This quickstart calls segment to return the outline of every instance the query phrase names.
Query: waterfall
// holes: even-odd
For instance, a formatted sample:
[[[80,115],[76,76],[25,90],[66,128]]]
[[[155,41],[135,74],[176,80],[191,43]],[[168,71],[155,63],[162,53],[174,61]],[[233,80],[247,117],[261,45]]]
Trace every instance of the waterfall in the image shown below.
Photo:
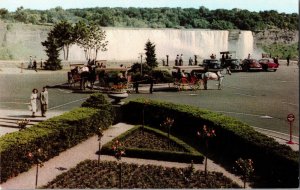
[[[98,59],[110,60],[137,61],[140,53],[145,53],[145,45],[148,40],[155,44],[156,50],[156,55],[159,63],[161,59],[166,59],[166,55],[169,55],[169,60],[173,62],[177,54],[182,54],[185,62],[192,56],[197,55],[201,58],[208,58],[213,53],[219,56],[219,52],[228,50],[228,31],[222,30],[210,30],[188,29],[181,30],[177,29],[138,29],[116,28],[103,28],[106,32],[108,41],[109,41],[106,52],[99,52]],[[70,60],[84,60],[84,51],[77,46],[72,46],[70,50]]]
[[[194,58],[194,54],[198,56],[199,60],[209,58],[212,53],[217,55],[217,59],[221,57],[219,52],[228,50],[237,51],[237,58],[244,58],[249,54],[253,54],[253,37],[251,31],[229,30],[231,31],[223,30],[191,29],[161,29],[139,28],[103,28],[106,32],[108,42],[107,51],[98,53],[98,60],[102,59],[110,61],[128,61],[129,63],[140,62],[140,53],[145,53],[145,43],[149,40],[155,44],[156,48],[156,56],[160,64],[163,58],[166,62],[166,55],[169,55],[169,62],[173,64],[177,54],[183,54],[184,64],[188,62],[189,57]],[[0,49],[0,56],[3,59],[28,60],[30,55],[35,57],[36,56],[38,60],[42,59],[46,60],[45,47],[41,46],[41,42],[46,40],[51,27],[45,26],[28,25],[22,24],[10,24],[10,26],[0,23],[0,43],[2,46]],[[85,61],[85,57],[83,49],[76,45],[70,47],[69,61]],[[63,58],[62,53],[61,51],[61,58]]]
[[[253,42],[254,44],[253,36],[251,31],[240,31],[240,32],[237,44],[237,57],[243,59],[248,57],[248,54],[251,54],[253,58]]]

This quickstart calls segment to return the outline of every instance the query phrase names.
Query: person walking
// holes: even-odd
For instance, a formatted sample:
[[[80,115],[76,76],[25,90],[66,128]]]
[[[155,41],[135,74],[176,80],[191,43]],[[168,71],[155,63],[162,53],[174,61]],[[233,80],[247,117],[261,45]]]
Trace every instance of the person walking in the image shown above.
[[[179,66],[179,55],[177,54],[175,61],[175,66]]]
[[[33,64],[32,61],[32,56],[30,56],[28,67],[28,69],[31,69],[33,65],[31,64]]]
[[[182,66],[183,66],[183,54],[181,54],[179,60],[179,65]]]
[[[40,68],[43,69],[43,59],[41,59],[40,64]]]
[[[38,95],[38,91],[35,87],[32,91],[32,93],[30,97],[30,107],[31,105],[30,109],[32,112],[32,117],[35,117],[35,113],[37,112],[37,103]]]
[[[290,55],[288,55],[286,59],[287,59],[287,66],[289,66],[290,62]]]
[[[192,66],[193,64],[193,60],[190,56],[189,61],[189,66]]]
[[[48,108],[48,92],[46,87],[43,87],[43,89],[41,93],[40,92],[40,97],[41,111],[42,117],[46,117],[46,115],[45,115]]]
[[[37,72],[37,64],[36,59],[34,59],[32,68]]]

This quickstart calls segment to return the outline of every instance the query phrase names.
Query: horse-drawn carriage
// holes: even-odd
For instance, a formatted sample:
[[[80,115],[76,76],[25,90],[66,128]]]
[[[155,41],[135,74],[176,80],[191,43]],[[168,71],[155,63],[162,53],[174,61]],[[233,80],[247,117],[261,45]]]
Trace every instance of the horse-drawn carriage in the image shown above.
[[[199,90],[202,83],[205,90],[207,89],[207,81],[210,80],[216,80],[219,82],[218,87],[218,89],[221,89],[221,85],[223,78],[223,76],[219,70],[216,72],[207,72],[205,68],[198,66],[175,66],[172,68],[177,70],[172,72],[172,75],[175,80],[174,84],[178,89],[179,90],[185,89],[185,87],[188,87],[193,90]]]
[[[71,65],[70,66],[70,70],[68,73],[68,82],[69,86],[74,85],[74,87],[77,82],[80,82],[80,88],[81,90],[85,90],[87,81],[90,88],[93,89],[94,85],[98,79],[99,83],[97,83],[99,89],[104,90],[110,90],[113,88],[124,88],[128,86],[128,80],[127,73],[128,69],[123,67],[106,68],[106,66],[104,65],[89,65],[87,66],[83,64],[73,64]]]
[[[70,85],[74,84],[78,82],[80,82],[81,78],[81,75],[79,69],[85,65],[83,64],[70,64],[70,70],[67,74],[68,80],[68,84]]]
[[[172,75],[174,79],[174,84],[177,88],[179,90],[185,89],[187,87],[193,90],[197,90],[200,89],[201,83],[200,78],[200,74],[205,72],[203,67],[197,66],[174,66],[173,68]]]

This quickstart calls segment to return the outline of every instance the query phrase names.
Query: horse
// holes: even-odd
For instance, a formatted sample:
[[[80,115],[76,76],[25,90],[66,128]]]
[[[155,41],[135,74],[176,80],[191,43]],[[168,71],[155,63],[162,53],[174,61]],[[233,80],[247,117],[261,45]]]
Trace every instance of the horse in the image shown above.
[[[96,80],[96,74],[95,67],[91,66],[85,66],[81,68],[79,72],[80,74],[80,88],[81,90],[85,90],[86,84],[86,82],[89,82],[92,90],[94,85],[94,84]]]
[[[218,72],[214,73],[216,72],[210,72],[202,73],[200,76],[200,81],[201,79],[204,85],[204,89],[207,90],[207,81],[210,80],[215,80],[219,81],[218,85],[218,89],[221,90],[221,85],[224,77],[219,70]]]

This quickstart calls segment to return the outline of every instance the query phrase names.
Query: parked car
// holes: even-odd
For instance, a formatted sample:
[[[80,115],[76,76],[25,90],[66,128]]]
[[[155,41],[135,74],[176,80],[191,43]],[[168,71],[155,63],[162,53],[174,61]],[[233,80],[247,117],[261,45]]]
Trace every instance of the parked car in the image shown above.
[[[261,71],[262,69],[262,67],[256,59],[244,59],[242,62],[241,66],[243,71]]]
[[[274,62],[275,61],[271,58],[262,58],[264,59],[260,59],[259,62],[261,64],[262,68],[264,71],[273,70],[275,72],[276,72],[279,66],[279,64]]]
[[[241,71],[242,69],[241,63],[239,59],[226,59],[224,64],[220,66],[222,66],[222,68],[225,68],[229,66],[231,71]]]
[[[223,70],[223,68],[221,66],[221,62],[219,60],[215,59],[204,59],[203,62],[203,66],[205,70],[206,71],[215,72]]]

